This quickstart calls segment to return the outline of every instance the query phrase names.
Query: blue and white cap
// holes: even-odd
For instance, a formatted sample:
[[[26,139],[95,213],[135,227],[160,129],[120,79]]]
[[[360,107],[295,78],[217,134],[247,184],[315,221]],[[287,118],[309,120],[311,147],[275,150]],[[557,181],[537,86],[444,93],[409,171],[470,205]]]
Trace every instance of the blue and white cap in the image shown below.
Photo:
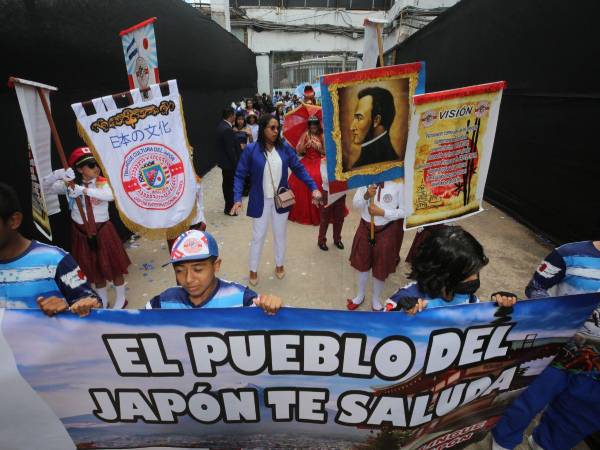
[[[219,255],[217,243],[213,236],[206,232],[198,230],[188,230],[180,235],[176,240],[171,250],[170,261],[171,264],[195,260],[204,260],[213,257],[218,257]]]

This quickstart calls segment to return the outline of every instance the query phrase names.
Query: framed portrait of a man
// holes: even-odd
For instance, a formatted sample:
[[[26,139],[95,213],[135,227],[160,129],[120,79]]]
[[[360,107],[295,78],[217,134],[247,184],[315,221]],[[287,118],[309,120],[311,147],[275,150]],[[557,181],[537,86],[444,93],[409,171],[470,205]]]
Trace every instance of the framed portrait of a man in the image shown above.
[[[407,144],[408,126],[413,95],[424,92],[425,67],[422,62],[326,75],[321,78],[321,86],[328,175],[333,182],[330,187],[333,192],[403,177],[403,162]]]

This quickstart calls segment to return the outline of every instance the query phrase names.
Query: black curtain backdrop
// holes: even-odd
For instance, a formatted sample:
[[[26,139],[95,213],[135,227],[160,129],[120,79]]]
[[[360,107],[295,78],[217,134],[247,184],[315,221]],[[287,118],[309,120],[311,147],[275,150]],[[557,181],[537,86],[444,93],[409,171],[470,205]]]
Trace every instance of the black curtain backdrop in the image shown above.
[[[75,118],[70,105],[76,102],[123,91],[129,89],[119,31],[151,17],[157,17],[155,24],[160,80],[177,79],[183,102],[188,138],[194,149],[194,161],[197,173],[202,176],[215,165],[214,133],[223,109],[233,101],[256,93],[256,70],[255,57],[249,49],[209,18],[180,0],[0,0],[0,47],[2,58],[0,66],[0,129],[3,139],[0,155],[0,180],[17,188],[26,215],[22,230],[24,235],[44,241],[31,222],[31,191],[27,153],[27,138],[14,89],[8,88],[6,82],[10,75],[59,87],[59,92],[51,94],[51,107],[66,153],[83,144],[76,131]],[[64,212],[50,217],[55,244],[68,249],[68,214],[64,199],[60,201]],[[114,209],[111,216],[124,236],[128,235]],[[61,167],[53,146],[53,168]]]
[[[507,211],[533,229],[556,243],[600,238],[600,149],[596,141],[597,125],[600,115],[600,42],[595,33],[597,19],[600,15],[600,2],[593,0],[570,2],[554,0],[462,0],[433,22],[410,37],[395,50],[395,63],[425,60],[427,65],[426,91],[429,92],[506,79],[508,87],[504,92],[486,191],[487,200]]]

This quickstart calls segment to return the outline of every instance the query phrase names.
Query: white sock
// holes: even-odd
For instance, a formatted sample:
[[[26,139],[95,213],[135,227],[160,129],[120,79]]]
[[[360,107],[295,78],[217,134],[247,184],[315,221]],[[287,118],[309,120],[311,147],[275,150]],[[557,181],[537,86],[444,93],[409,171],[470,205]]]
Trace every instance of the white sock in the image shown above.
[[[115,285],[116,297],[115,304],[113,305],[113,309],[122,309],[124,305],[125,301],[125,284],[121,284],[123,285]]]
[[[107,287],[105,286],[106,287],[98,288],[100,287],[95,287],[96,292],[100,297],[102,301],[104,309],[105,308],[109,308]]]
[[[358,272],[358,291],[357,296],[352,299],[353,304],[361,304],[364,299],[369,275],[368,271],[364,272]]]
[[[379,310],[383,308],[381,301],[381,296],[385,285],[385,281],[378,280],[377,278],[373,277],[373,283],[372,306],[373,310]]]

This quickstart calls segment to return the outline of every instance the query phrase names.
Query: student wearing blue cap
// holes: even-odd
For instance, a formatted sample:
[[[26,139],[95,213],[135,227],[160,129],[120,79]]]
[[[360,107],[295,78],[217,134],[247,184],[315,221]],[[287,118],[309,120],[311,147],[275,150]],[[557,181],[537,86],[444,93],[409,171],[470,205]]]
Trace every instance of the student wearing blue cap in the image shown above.
[[[146,309],[176,309],[241,307],[254,305],[259,307],[269,314],[273,314],[281,308],[283,302],[279,297],[271,295],[259,295],[247,287],[220,279],[217,275],[221,264],[217,243],[213,236],[206,232],[195,230],[189,230],[178,237],[172,248],[170,262],[173,266],[178,286],[168,289],[151,299],[146,305]]]

